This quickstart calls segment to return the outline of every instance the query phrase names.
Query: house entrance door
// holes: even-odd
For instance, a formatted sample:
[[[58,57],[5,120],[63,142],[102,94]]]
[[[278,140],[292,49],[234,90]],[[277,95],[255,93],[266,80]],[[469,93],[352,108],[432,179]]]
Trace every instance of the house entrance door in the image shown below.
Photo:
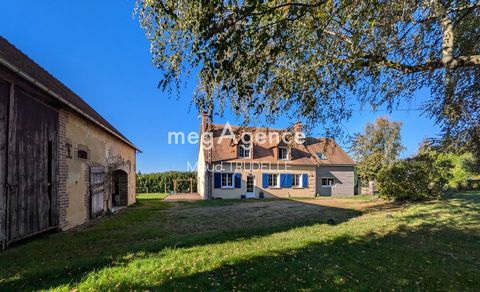
[[[252,175],[248,175],[247,178],[246,198],[254,198],[256,197],[255,190],[255,177]]]

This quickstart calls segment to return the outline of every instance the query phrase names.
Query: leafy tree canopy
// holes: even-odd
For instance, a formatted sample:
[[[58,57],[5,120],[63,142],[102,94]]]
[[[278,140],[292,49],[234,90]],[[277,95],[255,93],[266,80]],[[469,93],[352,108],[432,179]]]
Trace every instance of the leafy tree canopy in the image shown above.
[[[383,166],[390,164],[395,161],[404,148],[401,142],[401,137],[400,132],[402,124],[398,122],[391,121],[386,118],[379,118],[372,124],[368,122],[363,133],[357,133],[353,135],[350,150],[358,164],[357,167],[359,176],[366,181],[375,180],[378,173]]]
[[[154,61],[164,74],[159,84],[162,89],[176,89],[192,69],[198,70],[198,87],[193,100],[199,110],[208,110],[212,113],[221,113],[226,104],[231,106],[234,113],[245,117],[245,123],[262,116],[271,121],[285,112],[292,117],[305,119],[306,125],[322,124],[333,130],[341,130],[340,122],[350,117],[354,104],[375,108],[383,106],[393,110],[401,101],[408,100],[419,88],[430,88],[432,97],[423,106],[424,113],[432,116],[443,128],[443,144],[465,147],[480,154],[480,4],[478,0],[381,1],[347,0],[279,0],[263,1],[255,0],[138,0],[136,11],[150,41]]]
[[[451,165],[450,172],[451,172],[451,176],[448,183],[448,186],[453,189],[461,189],[468,185],[468,179],[480,179],[479,158],[468,152],[459,154],[450,152],[451,153],[443,153],[438,150],[438,145],[432,145],[429,141],[425,141],[419,148],[418,155],[423,155],[428,154],[431,156],[435,156],[439,163],[443,162]]]

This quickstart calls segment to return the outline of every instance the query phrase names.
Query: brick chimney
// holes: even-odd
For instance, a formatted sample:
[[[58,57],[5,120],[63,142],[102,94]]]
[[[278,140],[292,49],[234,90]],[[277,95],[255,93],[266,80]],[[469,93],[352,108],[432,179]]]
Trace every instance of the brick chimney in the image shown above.
[[[202,133],[208,130],[209,125],[210,121],[210,119],[209,115],[207,111],[204,111],[202,114],[201,129],[201,133]]]
[[[295,133],[297,132],[301,132],[302,130],[302,124],[301,122],[297,122],[295,123],[293,128]]]

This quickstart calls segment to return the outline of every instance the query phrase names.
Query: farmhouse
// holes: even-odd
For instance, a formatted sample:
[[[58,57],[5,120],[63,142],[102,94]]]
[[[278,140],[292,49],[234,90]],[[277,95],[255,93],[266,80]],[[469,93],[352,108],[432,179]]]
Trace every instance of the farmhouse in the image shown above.
[[[305,138],[303,143],[286,143],[282,137],[283,133],[292,136],[302,131],[301,124],[295,124],[292,131],[284,131],[265,128],[258,128],[242,127],[217,124],[212,124],[207,114],[203,113],[200,133],[211,143],[200,143],[197,167],[198,175],[197,180],[199,193],[204,199],[219,198],[231,199],[236,198],[303,197],[347,195],[354,195],[355,176],[354,171],[354,162],[334,140],[330,139]],[[263,139],[254,139],[262,133]],[[270,136],[276,138],[271,141]]]
[[[6,40],[0,37],[0,247],[4,248],[13,242],[50,230],[65,230],[84,223],[116,208],[134,203],[135,199],[135,172],[137,147],[117,130],[82,99]]]

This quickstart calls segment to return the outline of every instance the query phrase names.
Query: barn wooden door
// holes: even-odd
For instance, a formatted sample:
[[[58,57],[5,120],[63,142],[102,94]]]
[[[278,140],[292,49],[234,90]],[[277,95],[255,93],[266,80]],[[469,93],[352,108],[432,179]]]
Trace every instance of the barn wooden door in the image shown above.
[[[13,106],[10,106],[8,149],[8,170],[7,179],[10,190],[8,196],[9,241],[17,240],[53,228],[58,225],[57,208],[57,191],[56,187],[58,115],[56,110],[35,99],[19,87],[14,87],[14,93]]]
[[[5,248],[5,243],[7,239],[6,216],[7,190],[6,178],[7,172],[7,140],[8,118],[8,108],[9,100],[10,84],[0,79],[0,249]]]
[[[91,218],[93,219],[103,214],[104,210],[104,196],[105,192],[104,183],[105,178],[104,167],[100,166],[91,166],[90,169],[90,202]]]

